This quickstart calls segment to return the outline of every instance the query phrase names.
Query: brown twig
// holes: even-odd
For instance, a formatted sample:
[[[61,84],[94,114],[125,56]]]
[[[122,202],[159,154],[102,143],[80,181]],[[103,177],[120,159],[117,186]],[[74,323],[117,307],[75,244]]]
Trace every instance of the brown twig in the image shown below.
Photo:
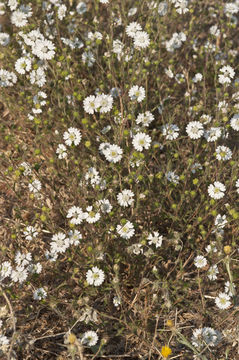
[[[16,331],[16,322],[12,306],[9,299],[8,298],[4,290],[0,286],[0,290],[9,308],[10,313],[12,322],[13,332],[10,345],[9,351],[7,357],[8,360],[12,359],[11,358],[12,351],[14,343]]]
[[[203,310],[205,310],[205,302],[202,292],[200,280],[200,273],[198,269],[198,275],[197,273],[198,277],[197,275],[198,279],[198,285],[201,298],[202,306],[203,306]]]
[[[63,332],[59,333],[50,335],[43,336],[38,338],[36,338],[32,340],[31,341],[32,346],[36,341],[38,341],[44,339],[58,337],[58,336],[65,335],[65,332]]]
[[[159,319],[159,317],[160,316],[156,315],[156,321],[154,335],[152,343],[153,346],[154,344],[154,343],[156,339],[157,335],[157,331]],[[149,351],[149,360],[151,359],[152,347]]]

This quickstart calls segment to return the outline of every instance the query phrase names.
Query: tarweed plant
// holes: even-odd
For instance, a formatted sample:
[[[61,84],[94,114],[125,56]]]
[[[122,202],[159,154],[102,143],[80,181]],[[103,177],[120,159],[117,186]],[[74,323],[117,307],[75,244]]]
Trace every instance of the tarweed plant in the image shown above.
[[[238,305],[239,167],[239,81],[237,32],[239,9],[239,1],[154,0],[64,0],[0,0],[0,225],[0,357],[10,359],[99,359],[108,358],[155,359],[163,358],[202,359],[238,359],[238,325],[236,315]]]

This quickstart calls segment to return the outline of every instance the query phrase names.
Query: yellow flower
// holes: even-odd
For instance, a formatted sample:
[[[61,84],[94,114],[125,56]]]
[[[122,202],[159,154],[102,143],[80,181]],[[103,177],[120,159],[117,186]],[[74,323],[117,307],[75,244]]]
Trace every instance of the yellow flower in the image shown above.
[[[174,326],[173,321],[169,319],[169,320],[166,321],[166,325],[169,327],[173,327]]]
[[[68,338],[67,339],[70,344],[74,344],[76,341],[76,337],[73,333],[69,333]]]
[[[161,352],[161,353],[164,358],[168,358],[168,357],[172,352],[171,348],[167,346],[163,346]]]
[[[226,255],[229,255],[231,253],[232,249],[230,245],[226,245],[225,247],[224,245],[224,251]]]

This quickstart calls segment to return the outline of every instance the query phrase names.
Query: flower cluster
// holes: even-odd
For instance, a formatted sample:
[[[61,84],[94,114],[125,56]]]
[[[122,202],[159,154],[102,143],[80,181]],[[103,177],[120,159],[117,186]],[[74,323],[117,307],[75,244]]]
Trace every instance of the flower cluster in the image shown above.
[[[91,95],[85,98],[83,102],[85,112],[90,114],[94,114],[94,112],[106,113],[110,111],[112,109],[113,103],[113,99],[112,95],[101,94],[101,95],[94,96],[96,95]]]
[[[150,42],[149,36],[147,32],[143,31],[142,32],[142,28],[140,24],[136,22],[131,22],[126,28],[126,33],[129,37],[133,38],[134,42],[134,47],[137,49],[146,48],[149,46]]]
[[[182,45],[186,40],[186,35],[182,32],[178,33],[176,31],[172,36],[170,40],[166,41],[165,45],[168,52],[174,52],[174,50],[180,48]]]

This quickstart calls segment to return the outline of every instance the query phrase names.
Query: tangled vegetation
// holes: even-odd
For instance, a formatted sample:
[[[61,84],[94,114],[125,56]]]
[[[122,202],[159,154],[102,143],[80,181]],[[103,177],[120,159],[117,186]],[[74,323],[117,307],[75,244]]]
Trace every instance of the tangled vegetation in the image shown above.
[[[239,1],[209,0],[83,0],[0,0],[0,315],[0,358],[9,360],[54,359],[130,359],[235,360],[239,358],[238,288],[239,268],[238,238],[239,210],[239,106],[238,31]]]

